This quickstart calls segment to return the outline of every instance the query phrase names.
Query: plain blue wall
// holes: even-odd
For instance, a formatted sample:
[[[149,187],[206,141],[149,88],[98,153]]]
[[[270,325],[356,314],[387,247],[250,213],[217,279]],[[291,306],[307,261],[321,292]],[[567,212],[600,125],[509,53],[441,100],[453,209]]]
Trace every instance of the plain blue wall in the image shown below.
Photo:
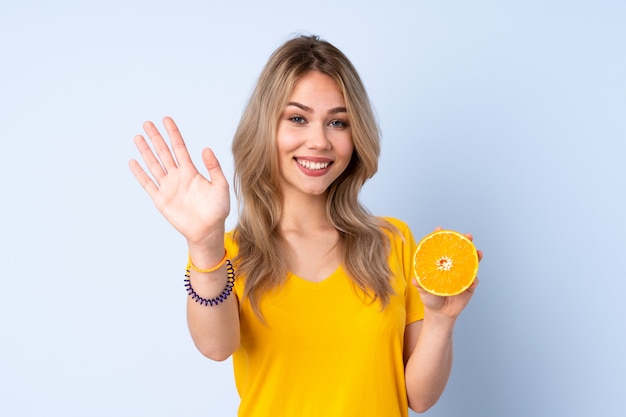
[[[363,201],[374,213],[404,218],[419,237],[438,225],[473,233],[484,253],[479,291],[457,325],[455,367],[445,395],[427,416],[603,416],[623,416],[626,405],[625,319],[626,179],[626,7],[623,1],[391,1],[369,6],[360,1],[299,3],[271,1],[209,5],[202,1],[110,1],[100,2],[4,1],[0,10],[0,138],[2,142],[0,265],[0,416],[165,416],[234,415],[237,403],[230,362],[213,363],[196,352],[186,330],[182,278],[186,252],[183,241],[160,216],[127,169],[127,160],[138,156],[131,142],[144,120],[171,115],[178,121],[197,162],[202,146],[213,146],[230,178],[232,172],[229,144],[243,106],[265,60],[275,48],[294,33],[314,32],[336,44],[352,58],[368,88],[384,132],[380,173],[364,188]]]

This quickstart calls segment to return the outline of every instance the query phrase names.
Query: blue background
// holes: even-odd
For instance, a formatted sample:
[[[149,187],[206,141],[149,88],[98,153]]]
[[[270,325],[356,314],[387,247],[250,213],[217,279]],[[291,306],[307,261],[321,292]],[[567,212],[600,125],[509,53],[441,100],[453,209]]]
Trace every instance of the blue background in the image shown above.
[[[0,134],[2,158],[0,165],[0,416],[235,416],[237,401],[230,361],[215,363],[203,358],[193,347],[185,324],[183,274],[186,252],[183,240],[161,217],[128,170],[127,160],[138,157],[131,140],[144,122],[172,115],[178,122],[197,163],[203,146],[213,146],[229,178],[233,177],[229,145],[244,104],[268,55],[294,33],[315,33],[331,41],[352,59],[368,88],[384,133],[380,173],[364,188],[363,201],[374,213],[403,218],[419,238],[438,225],[474,234],[476,245],[485,251],[477,294],[457,324],[455,365],[447,390],[427,416],[604,416],[623,416],[626,408],[625,358],[626,196],[626,3],[619,1],[391,1],[369,4],[359,1],[280,2],[126,1],[4,1],[0,10]]]

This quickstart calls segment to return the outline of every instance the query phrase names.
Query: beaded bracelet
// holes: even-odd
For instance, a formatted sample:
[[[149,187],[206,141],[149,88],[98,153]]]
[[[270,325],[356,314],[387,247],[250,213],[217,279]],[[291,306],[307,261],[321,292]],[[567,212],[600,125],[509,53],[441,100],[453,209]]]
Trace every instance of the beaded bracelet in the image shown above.
[[[227,252],[225,248],[224,253],[224,254],[222,258],[219,262],[218,264],[211,268],[207,269],[201,269],[195,266],[192,261],[190,255],[189,253],[188,255],[188,262],[187,269],[191,269],[197,272],[204,273],[211,273],[216,271],[224,265],[224,264],[227,260]]]
[[[234,286],[235,276],[235,272],[230,260],[226,259],[227,271],[227,276],[228,278],[226,286],[222,293],[215,298],[207,299],[200,297],[195,291],[191,285],[190,280],[190,271],[189,267],[186,269],[185,280],[184,279],[186,290],[191,298],[196,302],[206,306],[213,306],[225,301],[232,292]]]

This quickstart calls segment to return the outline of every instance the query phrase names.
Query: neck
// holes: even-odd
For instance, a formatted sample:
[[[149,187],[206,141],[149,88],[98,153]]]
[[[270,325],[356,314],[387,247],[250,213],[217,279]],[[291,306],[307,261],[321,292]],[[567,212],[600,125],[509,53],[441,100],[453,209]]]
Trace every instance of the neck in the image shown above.
[[[310,231],[328,228],[331,225],[326,213],[326,195],[317,196],[305,195],[300,195],[296,196],[287,196],[283,199],[282,210],[279,228],[282,232],[295,231]]]

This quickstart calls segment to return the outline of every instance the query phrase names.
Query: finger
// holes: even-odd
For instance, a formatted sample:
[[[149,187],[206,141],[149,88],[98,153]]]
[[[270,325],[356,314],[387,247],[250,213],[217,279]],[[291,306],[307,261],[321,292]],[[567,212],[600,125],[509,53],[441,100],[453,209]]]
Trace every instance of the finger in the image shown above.
[[[205,165],[208,171],[211,182],[215,184],[220,183],[226,183],[227,185],[227,180],[221,168],[221,166],[213,151],[209,148],[205,148],[202,153],[202,158]]]
[[[150,196],[152,198],[154,194],[158,191],[158,187],[155,183],[146,173],[140,165],[136,160],[129,160],[129,166],[132,172],[140,184],[147,192]]]
[[[177,162],[178,162],[178,166],[187,165],[193,165],[191,158],[187,149],[181,133],[173,119],[170,117],[165,117],[163,120],[164,125],[168,134],[173,152]]]
[[[469,287],[462,293],[460,294],[470,294],[470,296],[474,294],[475,290],[478,285],[479,281],[478,277],[475,278],[475,279]]]
[[[482,261],[483,257],[483,251],[479,250],[477,250],[477,254],[478,256],[479,262]]]
[[[161,178],[165,176],[166,172],[165,168],[161,164],[154,154],[152,150],[148,144],[143,136],[138,135],[134,137],[134,142],[142,157],[148,169],[158,183],[159,183]]]
[[[434,230],[435,232],[444,230],[443,227],[439,226],[436,226]]]
[[[464,235],[471,241],[473,241],[473,235],[468,233]]]
[[[156,127],[152,122],[148,121],[143,124],[143,127],[149,138],[155,150],[162,165],[166,172],[170,171],[178,167],[167,144]]]

